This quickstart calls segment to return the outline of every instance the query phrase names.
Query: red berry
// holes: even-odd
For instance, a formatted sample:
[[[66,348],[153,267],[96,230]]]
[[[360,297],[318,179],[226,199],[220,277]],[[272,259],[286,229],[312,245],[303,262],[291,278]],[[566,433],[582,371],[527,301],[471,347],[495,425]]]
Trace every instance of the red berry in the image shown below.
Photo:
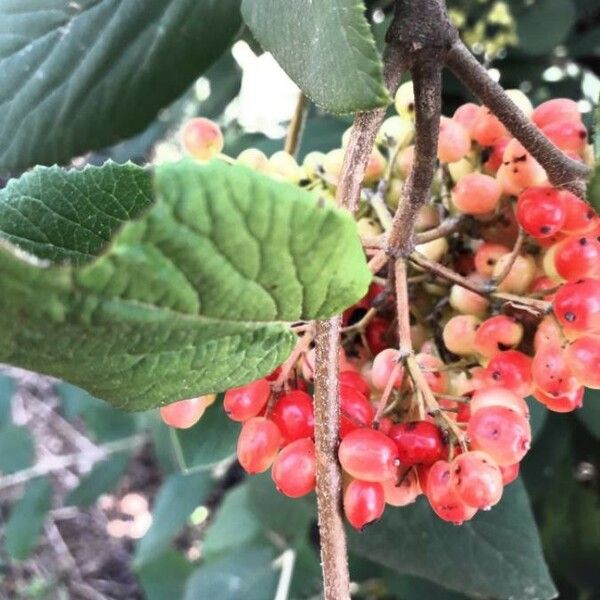
[[[555,145],[564,152],[570,152],[580,154],[585,148],[587,141],[587,131],[584,125],[580,122],[558,121],[560,122],[553,122],[547,125],[542,129],[542,133]]]
[[[470,151],[471,145],[471,140],[468,132],[459,122],[445,117],[441,117],[440,124],[438,146],[438,159],[444,163],[456,162],[462,158]]]
[[[366,481],[374,481],[381,482],[387,479],[391,479],[395,475],[398,457],[398,451],[396,446],[390,438],[381,432],[371,429],[357,429],[349,433],[342,439],[338,451],[339,460],[343,469],[353,477]]]
[[[375,409],[369,400],[360,392],[356,388],[341,384],[340,389],[340,438],[344,438],[352,431],[359,428],[370,427],[375,415]]]
[[[571,343],[565,350],[564,355],[567,364],[581,385],[594,389],[600,389],[600,335],[584,335]]]
[[[467,131],[471,135],[475,123],[479,117],[481,107],[473,103],[465,103],[457,108],[452,117],[452,119],[462,125]]]
[[[513,350],[497,353],[491,360],[486,367],[486,377],[491,385],[499,385],[512,391],[520,397],[524,397],[530,394],[532,385],[531,366],[532,361],[530,357],[518,351]]]
[[[487,406],[475,412],[469,422],[467,432],[473,449],[480,450],[489,454],[494,461],[500,465],[507,465],[519,462],[526,455],[531,443],[531,430],[528,420],[521,414],[508,408],[500,406]]]
[[[505,151],[506,147],[510,141],[510,137],[502,137],[494,142],[488,149],[489,155],[484,164],[485,169],[489,174],[495,175],[502,164],[504,151]]]
[[[562,228],[566,218],[566,212],[564,195],[557,189],[550,187],[533,187],[526,190],[519,195],[516,211],[517,220],[523,229],[532,236],[538,238],[545,238],[554,235]]]
[[[383,514],[385,507],[385,500],[383,487],[380,483],[364,481],[354,479],[348,486],[345,491],[343,500],[344,510],[347,519],[352,526],[360,531],[367,525],[379,519]]]
[[[578,281],[565,283],[557,292],[553,302],[554,313],[563,327],[578,332],[592,332],[600,330],[600,279],[583,279]]]
[[[581,121],[581,115],[576,102],[572,100],[563,98],[556,98],[545,102],[536,107],[532,114],[532,120],[540,129],[555,122],[566,121],[577,123]]]
[[[295,441],[283,448],[275,460],[272,469],[272,477],[276,487],[284,495],[295,498],[303,496],[315,489],[316,466],[315,449],[313,441],[307,437]]]
[[[461,178],[452,191],[452,200],[457,209],[463,213],[473,215],[479,215],[489,213],[495,209],[502,194],[502,188],[493,177],[480,173],[473,173],[465,175]]]
[[[266,471],[273,463],[282,440],[281,434],[277,426],[272,421],[262,417],[254,417],[244,423],[239,436],[237,446],[237,457],[242,467],[250,474],[256,474]]]
[[[386,503],[390,505],[400,507],[413,503],[421,492],[418,476],[416,470],[411,468],[395,477],[382,483]]]
[[[399,353],[396,349],[388,348],[375,355],[371,371],[371,377],[373,386],[379,390],[384,390],[391,376],[393,371],[398,365],[397,361]],[[404,371],[402,367],[398,368],[394,383],[394,388],[400,388],[402,384]]]
[[[456,456],[450,466],[452,483],[461,500],[470,506],[480,509],[489,509],[499,501],[503,491],[502,474],[500,468],[486,453],[479,451],[472,451]]]
[[[552,396],[558,396],[566,394],[574,390],[580,385],[567,363],[562,348],[556,344],[550,344],[541,347],[537,350],[533,359],[531,370],[533,382],[536,386],[546,393]]]
[[[229,418],[235,421],[245,421],[258,415],[262,410],[266,404],[270,395],[270,386],[267,379],[260,379],[249,384],[240,387],[228,389],[224,396],[224,408]]]
[[[570,412],[581,407],[583,403],[583,398],[585,390],[584,386],[581,386],[563,394],[555,396],[549,394],[538,388],[534,389],[532,394],[534,398],[544,405],[549,410],[560,413]]]
[[[477,250],[475,254],[475,268],[482,276],[490,278],[492,275],[496,264],[501,257],[511,252],[509,247],[501,244],[491,243],[483,243]]]
[[[507,131],[503,124],[492,113],[488,108],[481,106],[479,115],[472,128],[471,135],[474,141],[483,146],[490,146],[500,139],[507,136]]]
[[[520,463],[516,463],[512,465],[501,466],[499,467],[501,471],[502,475],[502,482],[505,487],[517,479],[520,469]]]
[[[193,157],[200,160],[209,160],[222,151],[224,144],[224,139],[221,131],[218,125],[209,119],[200,117],[189,120],[184,126],[181,134],[181,138],[184,149]]]
[[[415,421],[395,425],[390,429],[389,436],[395,443],[397,447],[399,461],[403,465],[432,464],[441,459],[446,451],[445,445],[440,430],[435,424],[428,421]]]
[[[570,281],[590,277],[600,277],[600,242],[596,238],[591,236],[582,235],[570,237],[559,243],[556,248],[554,258],[554,262],[556,270],[561,277]]]
[[[521,341],[523,334],[523,326],[510,317],[503,315],[498,315],[485,320],[479,327],[475,336],[475,347],[478,352],[484,356],[490,358],[501,352],[517,346]]]
[[[465,521],[471,519],[477,511],[477,509],[466,505],[461,499],[452,483],[452,479],[450,469],[450,465],[447,461],[440,460],[431,466],[428,473],[425,493],[431,506],[434,511],[441,519],[457,524],[461,524]]]
[[[492,386],[484,387],[475,391],[471,399],[470,406],[471,414],[475,414],[479,410],[485,407],[492,406],[499,406],[511,409],[521,414],[526,418],[529,418],[529,409],[527,404],[523,398],[507,388],[496,385]]]
[[[354,371],[342,371],[339,376],[339,381],[340,385],[345,385],[351,387],[355,389],[362,394],[367,398],[369,398],[371,393],[369,385],[365,379],[358,373]]]
[[[434,355],[422,352],[415,356],[415,360],[422,371],[425,378],[432,392],[440,394],[447,391],[449,383],[448,371],[444,369],[445,365],[443,361]]]
[[[175,402],[163,407],[159,410],[162,421],[167,425],[175,428],[186,429],[191,427],[197,423],[205,412],[206,406],[205,397],[197,397],[199,398],[188,399]]]
[[[598,220],[596,214],[590,205],[584,200],[567,191],[561,191],[564,200],[565,212],[565,220],[562,229],[563,232],[571,234],[582,234],[587,233],[593,229],[597,224]]]
[[[386,319],[376,317],[368,324],[364,334],[371,353],[375,355],[383,351],[390,346],[389,332],[390,324]]]
[[[273,421],[278,427],[281,433],[283,439],[283,443],[287,444],[295,440],[303,438],[312,437],[314,433],[314,416],[312,398],[308,393],[298,390],[294,390],[280,396],[272,411],[271,417]]]

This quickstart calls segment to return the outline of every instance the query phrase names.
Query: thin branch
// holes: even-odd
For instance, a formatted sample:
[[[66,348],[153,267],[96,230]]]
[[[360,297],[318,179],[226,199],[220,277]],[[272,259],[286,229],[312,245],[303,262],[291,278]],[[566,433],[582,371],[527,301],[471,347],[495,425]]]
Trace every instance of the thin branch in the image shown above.
[[[504,125],[511,134],[520,141],[545,170],[552,185],[566,188],[582,198],[585,193],[585,181],[590,174],[590,169],[582,163],[572,160],[546,138],[520,110],[508,96],[500,85],[491,78],[486,70],[461,41],[456,40],[447,56],[447,65],[454,73]]]
[[[514,266],[515,262],[521,251],[524,242],[526,237],[525,231],[521,228],[519,228],[519,233],[517,239],[511,252],[510,256],[505,265],[501,273],[495,278],[494,282],[496,286],[500,286],[504,280],[508,277],[513,266]]]
[[[292,119],[288,128],[287,135],[285,142],[284,150],[293,156],[296,156],[300,143],[305,123],[308,105],[309,103],[307,98],[301,91],[299,94],[298,99]]]
[[[392,228],[389,234],[386,250],[391,257],[408,256],[414,247],[414,226],[419,209],[428,201],[435,170],[441,110],[441,66],[433,57],[423,56],[412,68],[413,82],[415,93],[415,115],[416,119],[415,154],[414,164],[394,217]]]
[[[446,218],[440,225],[434,228],[415,234],[415,244],[423,244],[452,234],[461,230],[470,220],[466,215],[458,215]]]
[[[315,391],[314,395],[315,417],[315,439],[317,466],[317,477],[316,488],[324,589],[324,600],[350,600],[349,577],[345,534],[341,510],[342,502],[342,477],[337,455],[340,416],[339,407],[339,360],[341,316],[316,323]]]
[[[371,111],[357,113],[352,128],[352,132],[346,150],[336,193],[336,200],[338,205],[347,207],[353,214],[358,207],[365,170],[374,145],[375,138],[386,113],[386,108],[379,108]],[[399,51],[395,46],[387,46],[384,55],[384,75],[388,89],[393,94],[397,88],[403,71],[405,67]]]

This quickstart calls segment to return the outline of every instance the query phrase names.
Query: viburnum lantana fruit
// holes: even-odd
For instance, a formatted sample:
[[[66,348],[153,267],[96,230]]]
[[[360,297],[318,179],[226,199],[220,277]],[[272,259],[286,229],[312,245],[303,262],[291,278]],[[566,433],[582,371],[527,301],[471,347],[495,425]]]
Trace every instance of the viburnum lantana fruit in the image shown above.
[[[487,107],[468,103],[440,121],[437,171],[430,199],[415,216],[416,251],[407,261],[408,306],[398,303],[394,268],[385,260],[365,296],[344,312],[339,368],[339,462],[344,472],[344,511],[350,524],[359,530],[382,516],[386,504],[399,508],[425,497],[434,512],[443,520],[459,524],[500,501],[504,487],[516,479],[531,442],[528,395],[552,412],[572,412],[584,403],[585,387],[600,389],[600,218],[585,199],[551,185],[543,168]],[[243,423],[238,442],[238,459],[248,474],[270,470],[277,490],[293,498],[313,491],[317,467],[313,389],[315,366],[314,331],[303,323],[298,351],[271,375],[225,393],[224,407],[230,418]],[[357,227],[363,239],[367,258],[381,250],[387,225],[382,204],[395,211],[415,159],[415,103],[411,82],[401,85],[394,100],[398,114],[384,120],[368,160]],[[333,203],[349,135],[347,131],[339,148],[309,154],[300,165],[290,154],[280,151],[269,157],[257,149],[245,149],[236,160],[268,177],[285,180],[310,191],[318,203]],[[568,157],[593,165],[587,135],[576,101],[552,99],[534,109],[522,92],[509,91],[522,113]],[[222,151],[214,127],[198,127],[189,127],[188,151],[200,158]],[[189,422],[178,402],[160,411],[181,416],[165,420],[175,427]],[[400,340],[399,318],[401,309],[409,310],[410,340]]]

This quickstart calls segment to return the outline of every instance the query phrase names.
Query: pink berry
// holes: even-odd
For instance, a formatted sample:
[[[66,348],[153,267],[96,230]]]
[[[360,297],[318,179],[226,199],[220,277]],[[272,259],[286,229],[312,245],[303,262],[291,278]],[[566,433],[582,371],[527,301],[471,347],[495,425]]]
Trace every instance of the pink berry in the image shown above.
[[[381,518],[385,508],[385,499],[383,487],[380,483],[354,479],[348,486],[345,491],[343,500],[344,512],[349,523],[356,529],[360,531],[367,525]]]
[[[270,385],[266,378],[265,378],[237,388],[231,388],[225,392],[223,405],[225,411],[230,419],[242,422],[256,416],[262,411],[266,404],[270,395]]]
[[[160,415],[163,422],[171,427],[182,429],[190,428],[198,422],[204,413],[207,406],[203,396],[198,398],[188,399],[175,402],[160,408]]]
[[[238,440],[237,449],[237,456],[241,465],[248,473],[253,474],[264,472],[272,465],[282,441],[281,434],[276,424],[263,417],[254,417],[244,423],[241,430]]]
[[[452,483],[461,500],[467,505],[480,509],[488,509],[497,504],[502,495],[503,489],[502,474],[500,468],[489,455],[480,451],[472,451],[456,456],[450,465]]]
[[[276,487],[284,495],[294,498],[303,496],[315,489],[316,467],[315,447],[312,439],[304,438],[292,442],[281,450],[272,467],[272,477]]]
[[[398,451],[396,445],[389,437],[379,431],[371,429],[357,429],[349,433],[342,439],[338,451],[339,460],[343,469],[353,477],[361,480],[382,482],[387,479],[391,479],[395,474],[398,458]]]
[[[459,211],[466,214],[477,215],[489,213],[495,209],[502,194],[502,189],[496,179],[487,175],[480,173],[472,173],[466,175],[461,178],[452,191],[452,199],[454,204]]]

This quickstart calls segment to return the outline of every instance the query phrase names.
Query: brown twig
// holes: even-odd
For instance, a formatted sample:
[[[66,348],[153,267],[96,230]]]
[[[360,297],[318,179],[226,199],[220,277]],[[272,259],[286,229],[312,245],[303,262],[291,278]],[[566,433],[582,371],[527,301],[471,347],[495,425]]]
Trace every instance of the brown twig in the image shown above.
[[[285,142],[284,150],[293,156],[296,156],[300,143],[305,123],[309,102],[306,96],[301,92],[299,92],[298,99],[295,110],[289,125]]]
[[[494,279],[494,283],[496,287],[500,286],[504,280],[508,277],[513,266],[522,249],[526,236],[525,231],[521,228],[519,228],[519,233],[517,239],[511,252],[510,256],[501,273]]]
[[[343,518],[341,513],[342,499],[342,477],[337,455],[340,411],[339,406],[339,348],[341,324],[341,317],[335,317],[326,321],[316,321],[315,392],[314,396],[315,416],[315,439],[317,466],[316,470],[317,476],[316,489],[321,552],[321,560],[324,579],[324,600],[349,600],[349,579]]]
[[[454,73],[504,125],[511,134],[520,141],[545,170],[552,185],[566,188],[582,198],[585,194],[585,182],[591,173],[589,167],[571,159],[553,144],[533,125],[508,96],[500,85],[491,78],[486,70],[461,41],[457,39],[447,56],[447,65]]]

